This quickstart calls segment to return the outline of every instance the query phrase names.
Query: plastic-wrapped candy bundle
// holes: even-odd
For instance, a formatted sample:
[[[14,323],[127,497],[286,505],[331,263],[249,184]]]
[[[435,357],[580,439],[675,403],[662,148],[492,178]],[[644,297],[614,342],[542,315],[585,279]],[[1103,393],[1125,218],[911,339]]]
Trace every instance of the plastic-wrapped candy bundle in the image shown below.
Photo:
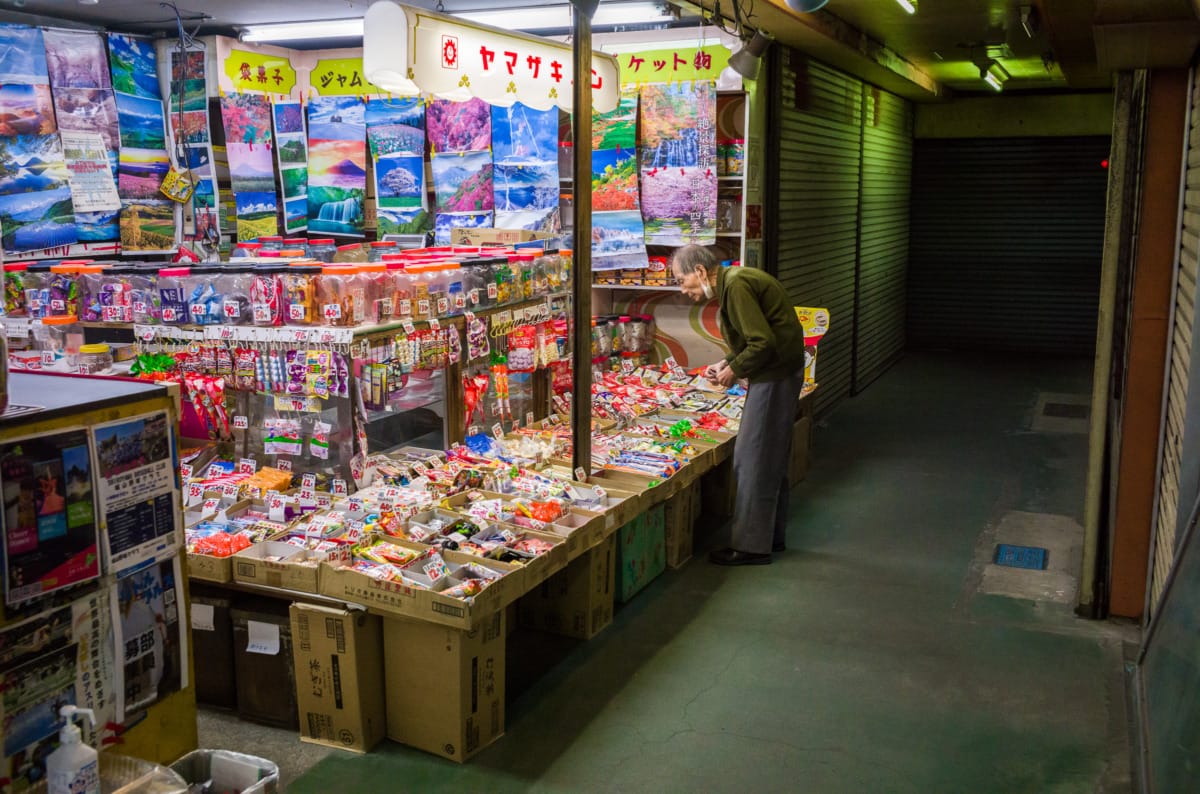
[[[217,276],[220,270],[219,266],[207,265],[197,265],[190,268],[190,274],[184,285],[186,294],[188,322],[200,325],[212,325],[221,324],[223,320],[223,296],[218,290]]]
[[[44,316],[79,315],[79,286],[76,279],[84,263],[72,262],[64,262],[51,267],[50,275],[45,283],[46,303]],[[104,269],[98,267],[97,272]]]
[[[190,275],[190,269],[186,267],[162,268],[158,273],[157,286],[159,297],[160,319],[163,324],[174,325],[181,325],[189,323],[187,280]]]
[[[282,275],[289,269],[287,265],[268,264],[254,267],[249,292],[253,325],[258,326],[279,326],[285,323]]]
[[[4,314],[14,317],[26,315],[24,275],[29,263],[7,263],[3,265],[4,281]]]

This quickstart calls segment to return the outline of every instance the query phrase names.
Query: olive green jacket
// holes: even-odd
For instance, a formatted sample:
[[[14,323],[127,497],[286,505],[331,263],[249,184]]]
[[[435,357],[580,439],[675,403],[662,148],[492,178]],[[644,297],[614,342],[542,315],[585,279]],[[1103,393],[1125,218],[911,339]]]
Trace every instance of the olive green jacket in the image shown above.
[[[724,339],[732,351],[725,357],[736,376],[754,382],[781,380],[794,374],[803,367],[805,358],[803,331],[786,290],[779,281],[762,270],[748,267],[732,267],[719,270],[716,293],[719,305],[719,317]]]

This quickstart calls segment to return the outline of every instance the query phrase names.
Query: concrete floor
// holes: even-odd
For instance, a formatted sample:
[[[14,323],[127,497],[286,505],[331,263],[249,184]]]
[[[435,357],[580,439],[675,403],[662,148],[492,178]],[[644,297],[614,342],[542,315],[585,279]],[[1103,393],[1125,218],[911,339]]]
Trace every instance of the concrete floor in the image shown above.
[[[366,757],[300,744],[292,734],[243,727],[207,713],[201,720],[202,747],[219,741],[281,761],[289,792],[520,791],[1112,792],[1130,790],[1123,670],[1123,645],[1134,638],[1131,628],[1076,619],[1058,581],[1046,588],[1036,574],[1006,582],[1000,593],[982,591],[996,537],[1015,525],[1026,539],[1046,527],[1063,534],[1054,548],[1071,548],[1081,518],[1087,436],[1075,432],[1034,432],[1039,393],[1086,395],[1090,388],[1089,362],[910,355],[861,395],[843,403],[816,427],[812,471],[793,496],[788,550],[767,567],[723,570],[699,560],[661,577],[618,613],[613,625],[587,644],[516,633],[509,646],[536,647],[536,662],[510,654],[507,736],[462,766],[387,742]]]

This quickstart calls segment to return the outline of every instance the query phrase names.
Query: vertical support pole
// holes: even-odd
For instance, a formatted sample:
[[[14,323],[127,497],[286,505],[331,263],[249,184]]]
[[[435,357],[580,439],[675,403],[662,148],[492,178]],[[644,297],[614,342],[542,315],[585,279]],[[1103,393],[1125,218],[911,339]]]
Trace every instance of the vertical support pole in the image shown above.
[[[591,340],[590,336],[592,271],[591,267],[592,205],[591,186],[592,66],[591,19],[598,0],[573,0],[573,67],[572,117],[574,145],[574,208],[573,281],[572,285],[573,353],[572,403],[571,412],[573,448],[573,467],[591,473]]]

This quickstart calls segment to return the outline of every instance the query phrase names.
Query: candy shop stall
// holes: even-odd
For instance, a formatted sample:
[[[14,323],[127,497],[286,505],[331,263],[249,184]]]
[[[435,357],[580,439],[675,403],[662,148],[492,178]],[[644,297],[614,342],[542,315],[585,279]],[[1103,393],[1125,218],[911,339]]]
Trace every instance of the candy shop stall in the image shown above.
[[[734,495],[730,463],[746,391],[718,389],[660,347],[654,314],[590,314],[591,260],[624,252],[627,270],[646,258],[645,244],[623,244],[629,211],[600,211],[589,250],[576,252],[560,198],[560,116],[570,109],[571,45],[498,30],[384,2],[370,7],[365,50],[293,50],[221,37],[180,41],[0,24],[0,36],[46,50],[28,78],[63,105],[38,152],[56,163],[27,181],[63,193],[39,225],[4,213],[3,319],[13,407],[29,417],[0,420],[0,469],[5,495],[5,622],[0,630],[0,676],[37,663],[63,680],[45,704],[93,708],[98,722],[85,741],[163,765],[196,748],[195,702],[297,732],[302,740],[365,753],[385,737],[462,763],[504,734],[506,646],[517,627],[588,640],[657,575],[690,560],[696,520],[728,516]],[[554,67],[502,82],[487,58],[457,85],[446,84],[429,43],[453,35],[465,52],[494,50]],[[51,708],[4,748],[12,791],[37,783],[60,726]],[[596,120],[625,108],[617,58],[596,52],[592,58]],[[71,117],[67,100],[83,89],[120,113]],[[613,124],[612,146],[637,151],[634,126],[630,117]],[[370,17],[411,47],[372,48]],[[40,706],[4,697],[5,724]],[[112,648],[86,643],[87,630],[118,638]],[[70,59],[96,66],[93,77],[59,67]],[[691,92],[709,93],[704,76],[692,75]],[[46,554],[65,554],[63,569],[48,567]],[[116,693],[98,689],[115,669]],[[9,653],[30,637],[38,651]]]

